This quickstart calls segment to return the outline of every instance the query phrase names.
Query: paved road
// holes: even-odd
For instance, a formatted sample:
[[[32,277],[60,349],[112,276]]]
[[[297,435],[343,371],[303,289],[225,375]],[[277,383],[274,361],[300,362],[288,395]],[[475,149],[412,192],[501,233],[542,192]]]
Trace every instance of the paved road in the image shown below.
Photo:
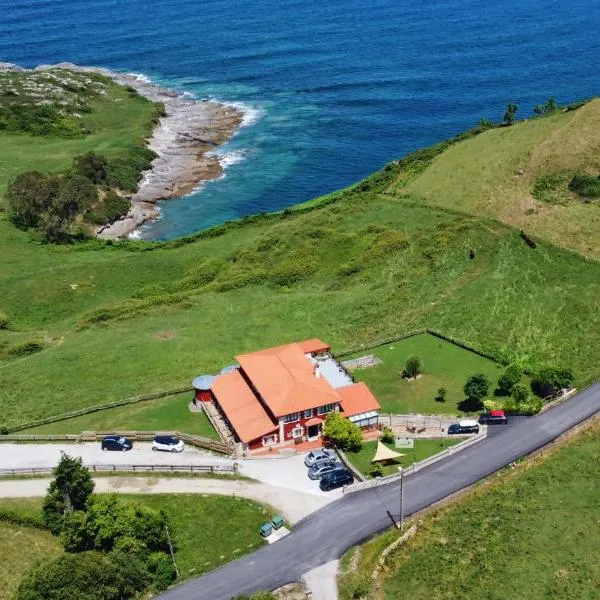
[[[318,566],[340,557],[346,549],[389,527],[391,523],[388,511],[397,517],[399,510],[399,484],[390,484],[348,495],[318,511],[298,523],[291,534],[276,543],[221,567],[201,577],[191,580],[160,595],[161,600],[228,600],[237,594],[273,589],[290,582],[299,581],[302,575]],[[404,484],[404,511],[409,515],[483,478],[545,444],[582,421],[600,411],[600,383],[592,386],[563,404],[533,418],[512,420],[510,425],[491,428],[487,439],[447,459],[406,477]]]

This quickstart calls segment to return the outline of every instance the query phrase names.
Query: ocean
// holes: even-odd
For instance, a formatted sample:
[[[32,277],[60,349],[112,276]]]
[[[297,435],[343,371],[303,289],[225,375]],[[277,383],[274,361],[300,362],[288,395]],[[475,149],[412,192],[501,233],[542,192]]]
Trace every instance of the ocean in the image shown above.
[[[534,106],[553,96],[560,104],[600,94],[597,60],[600,55],[600,3],[596,0],[505,0],[501,2],[478,0],[260,0],[0,0],[0,60],[30,66],[66,61],[136,73],[182,92],[238,105],[245,110],[245,123],[234,138],[219,150],[226,166],[224,178],[202,184],[194,194],[161,204],[161,220],[144,227],[140,236],[149,239],[168,239],[248,214],[280,209],[351,184],[406,153],[456,134],[476,124],[481,117],[499,121],[508,101],[518,104],[521,118],[530,115]]]

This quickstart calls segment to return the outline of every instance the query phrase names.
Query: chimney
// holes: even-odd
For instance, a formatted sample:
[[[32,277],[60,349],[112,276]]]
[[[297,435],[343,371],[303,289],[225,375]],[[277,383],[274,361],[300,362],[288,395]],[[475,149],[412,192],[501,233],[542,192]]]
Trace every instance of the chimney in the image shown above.
[[[314,374],[317,379],[318,379],[321,377],[320,372],[319,365],[315,365],[314,370]]]

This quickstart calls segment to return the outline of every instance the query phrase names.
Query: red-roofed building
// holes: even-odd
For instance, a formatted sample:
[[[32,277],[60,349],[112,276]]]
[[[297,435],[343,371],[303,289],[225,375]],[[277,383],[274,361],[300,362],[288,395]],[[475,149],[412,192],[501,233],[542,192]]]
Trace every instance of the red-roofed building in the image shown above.
[[[328,412],[339,411],[358,425],[364,427],[377,425],[379,403],[364,383],[354,383],[350,375],[329,353],[330,346],[317,339],[297,342],[237,356],[238,366],[225,368],[217,377],[204,376],[194,380],[197,400],[213,403],[244,450],[255,450],[268,446],[285,444],[320,438],[322,425]]]

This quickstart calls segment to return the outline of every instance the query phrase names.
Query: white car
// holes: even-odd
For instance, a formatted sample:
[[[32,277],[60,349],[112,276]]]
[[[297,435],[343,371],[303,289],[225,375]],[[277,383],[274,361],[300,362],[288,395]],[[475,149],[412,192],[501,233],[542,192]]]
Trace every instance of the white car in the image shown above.
[[[184,449],[184,442],[173,436],[164,435],[162,436],[160,435],[155,437],[152,443],[152,450],[157,451],[182,452]]]

